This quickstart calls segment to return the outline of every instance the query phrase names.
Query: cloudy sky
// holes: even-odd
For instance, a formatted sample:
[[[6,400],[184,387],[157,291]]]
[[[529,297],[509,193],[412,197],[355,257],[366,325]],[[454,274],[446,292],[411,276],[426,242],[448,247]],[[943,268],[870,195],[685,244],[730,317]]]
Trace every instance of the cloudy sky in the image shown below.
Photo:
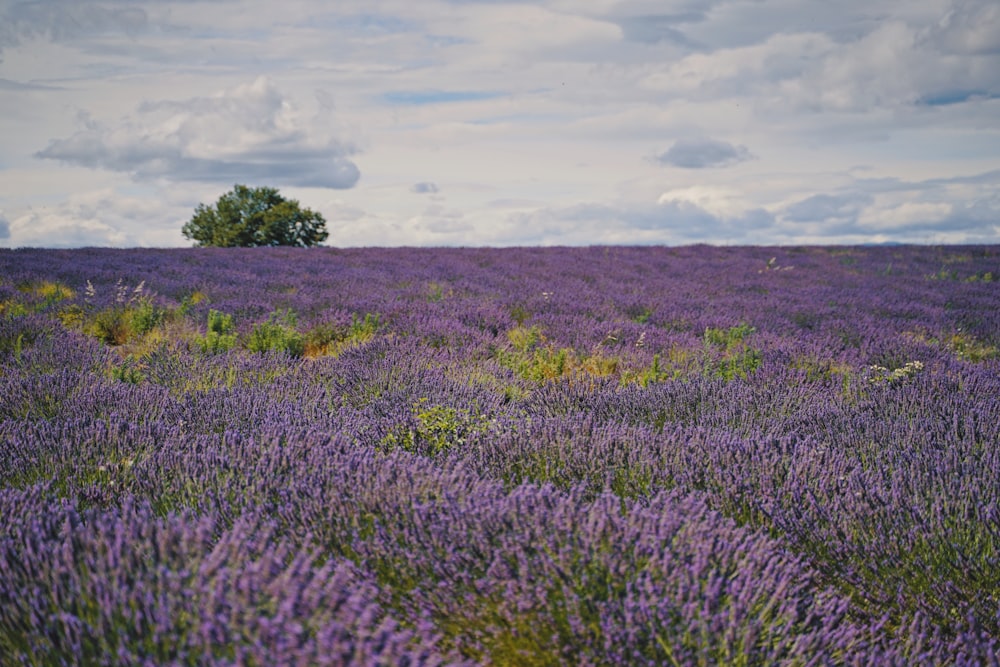
[[[1000,1],[987,0],[502,0],[0,0],[0,246],[188,246],[180,231],[198,203],[212,203],[236,183],[272,186],[326,217],[330,245],[347,246],[856,243],[875,242],[1000,243]]]

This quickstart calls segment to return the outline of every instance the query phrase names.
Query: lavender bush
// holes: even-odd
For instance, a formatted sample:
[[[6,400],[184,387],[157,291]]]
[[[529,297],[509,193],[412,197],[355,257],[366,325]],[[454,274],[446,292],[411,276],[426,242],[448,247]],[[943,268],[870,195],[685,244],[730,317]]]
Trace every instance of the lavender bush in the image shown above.
[[[685,248],[25,250],[0,251],[0,665],[143,664],[198,665],[997,665],[1000,643],[1000,287],[1000,250],[995,247],[725,248]]]

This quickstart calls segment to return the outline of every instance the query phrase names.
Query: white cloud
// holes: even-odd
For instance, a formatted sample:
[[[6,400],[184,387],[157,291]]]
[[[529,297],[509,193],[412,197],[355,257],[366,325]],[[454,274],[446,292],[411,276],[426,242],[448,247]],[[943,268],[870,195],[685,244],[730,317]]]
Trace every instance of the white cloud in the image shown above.
[[[333,221],[354,222],[363,218],[366,214],[364,210],[358,207],[352,205],[340,199],[335,199],[322,207],[322,213],[327,221]]]
[[[163,246],[181,245],[180,225],[174,219],[183,214],[179,210],[165,207],[153,197],[127,197],[109,188],[75,195],[60,204],[29,209],[11,221],[9,227],[11,245],[18,246],[53,247],[158,245]],[[186,215],[191,216],[188,208]]]
[[[657,203],[661,205],[673,202],[693,205],[719,218],[739,218],[747,211],[758,207],[740,188],[698,185],[694,186],[668,189],[657,198]]]
[[[862,211],[858,217],[858,224],[863,228],[875,230],[882,232],[903,228],[911,228],[915,226],[934,227],[951,217],[955,210],[954,205],[946,203],[920,202],[905,202],[898,205],[884,208],[870,207]]]
[[[561,60],[582,58],[588,60],[587,51],[599,45],[614,43],[620,39],[621,31],[619,27],[605,20],[595,19],[580,13],[579,9],[558,11],[541,6],[524,3],[487,3],[455,7],[449,14],[447,26],[461,31],[472,44],[457,49],[473,57],[471,64],[501,66],[531,62],[540,58]]]
[[[147,103],[112,125],[84,118],[84,128],[67,138],[54,140],[36,156],[82,166],[127,173],[139,180],[164,178],[171,181],[240,182],[263,182],[308,187],[350,188],[356,183],[360,175],[358,168],[347,156],[356,151],[353,147],[327,135],[318,118],[304,118],[267,77],[259,77],[254,81],[209,97]]]
[[[428,232],[436,236],[441,235],[453,236],[457,234],[465,235],[474,229],[464,217],[463,212],[453,209],[448,209],[439,205],[430,205],[421,214],[411,219],[408,223],[421,231]]]
[[[765,41],[745,46],[725,48],[703,53],[694,53],[676,62],[657,67],[639,82],[642,87],[672,97],[680,96],[715,99],[728,98],[757,93],[772,94],[774,85],[786,80],[794,80],[801,77],[836,48],[836,43],[826,35],[810,32],[798,34],[777,34],[769,36]]]

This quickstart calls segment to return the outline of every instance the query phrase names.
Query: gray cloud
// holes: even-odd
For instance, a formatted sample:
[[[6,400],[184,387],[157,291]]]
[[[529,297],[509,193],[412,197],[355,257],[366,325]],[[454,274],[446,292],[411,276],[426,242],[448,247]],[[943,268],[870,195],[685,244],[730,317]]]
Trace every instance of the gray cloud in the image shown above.
[[[704,13],[693,11],[679,14],[656,14],[629,16],[619,18],[614,20],[620,27],[625,40],[648,44],[667,42],[691,49],[702,48],[703,46],[693,41],[678,27],[684,24],[704,20]]]
[[[519,233],[532,236],[535,241],[546,242],[580,234],[597,242],[626,242],[657,243],[686,242],[696,239],[716,241],[737,240],[772,226],[775,222],[774,216],[764,209],[753,208],[734,216],[717,215],[692,202],[679,200],[670,200],[651,205],[611,205],[599,203],[586,203],[560,208],[546,208],[527,213],[510,214],[509,220],[519,227]]]
[[[824,111],[864,112],[918,105],[940,106],[987,100],[1000,96],[1000,7],[995,0],[957,0],[943,8],[937,3],[913,3],[905,7],[880,6],[879,1],[864,3],[848,0],[838,3],[721,3],[700,21],[633,15],[618,19],[626,40],[666,41],[695,51],[651,71],[641,83],[666,103],[676,100],[708,102],[752,96],[760,109],[766,108],[771,122],[776,116],[824,119]],[[870,117],[860,117],[863,125],[886,127]]]
[[[956,0],[941,21],[930,28],[927,39],[943,51],[967,55],[993,55],[1000,54],[1000,5],[993,0]]]
[[[60,90],[63,88],[55,86],[44,85],[32,83],[26,83],[0,78],[0,90],[5,90],[18,92],[25,91],[37,91]]]
[[[745,146],[735,146],[726,142],[708,139],[682,139],[675,142],[673,146],[657,158],[660,163],[677,167],[690,169],[728,166],[752,159],[754,157]]]
[[[10,225],[6,218],[0,215],[0,239],[10,238]]]
[[[922,16],[919,20],[883,20],[862,36],[825,53],[814,66],[804,71],[801,80],[788,84],[788,93],[799,93],[798,103],[816,110],[868,111],[878,108],[894,108],[917,105],[942,106],[993,98],[1000,95],[1000,8],[994,0],[958,0],[945,12]]]
[[[0,21],[0,48],[15,46],[25,39],[46,38],[56,42],[67,41],[79,38],[114,33],[135,36],[148,26],[148,16],[143,8],[132,6],[108,7],[106,3],[79,2],[75,0],[37,0],[33,2],[14,2],[4,12]]]
[[[439,188],[434,182],[419,182],[411,186],[410,190],[415,193],[422,194],[433,194],[439,192]]]
[[[955,207],[952,214],[945,219],[939,226],[944,228],[981,231],[986,237],[988,232],[994,231],[992,235],[995,239],[995,229],[1000,218],[1000,196],[994,195],[990,197],[961,204]]]
[[[962,177],[908,181],[897,179],[859,179],[838,192],[809,195],[783,208],[771,206],[776,212],[749,204],[741,209],[738,205],[705,199],[705,205],[685,198],[662,199],[658,204],[608,204],[595,202],[509,214],[508,219],[520,237],[538,243],[579,242],[583,240],[600,243],[685,243],[699,241],[719,243],[799,243],[803,242],[858,243],[873,239],[900,242],[943,242],[956,243],[989,242],[996,238],[1000,209],[1000,172],[994,171]]]
[[[1000,171],[991,171],[968,176],[910,181],[898,179],[860,179],[841,191],[833,194],[823,193],[806,197],[786,207],[781,213],[782,221],[794,224],[783,229],[794,237],[804,231],[819,237],[834,239],[850,237],[855,238],[877,235],[901,242],[925,242],[931,239],[944,239],[948,242],[988,242],[997,236],[997,221],[1000,217],[1000,195],[996,194],[1000,181]]]
[[[833,195],[825,194],[812,195],[789,206],[784,213],[784,219],[794,222],[816,222],[855,219],[863,209],[873,201],[870,195],[859,192]]]
[[[164,178],[169,180],[226,183],[251,181],[308,187],[351,188],[361,176],[358,167],[347,157],[354,152],[353,146],[324,135],[326,119],[314,119],[310,125],[297,116],[293,105],[263,76],[251,84],[238,87],[215,96],[144,104],[133,114],[110,126],[84,118],[84,128],[68,138],[54,140],[35,156],[81,166],[126,173],[139,180]]]
[[[858,39],[869,32],[890,13],[899,14],[899,9],[889,12],[879,7],[872,7],[872,1],[843,0],[836,3],[802,3],[718,2],[704,21],[692,24],[686,32],[689,38],[705,44],[712,50],[748,46],[765,42],[772,36],[811,33],[822,33],[837,42],[845,43]]]

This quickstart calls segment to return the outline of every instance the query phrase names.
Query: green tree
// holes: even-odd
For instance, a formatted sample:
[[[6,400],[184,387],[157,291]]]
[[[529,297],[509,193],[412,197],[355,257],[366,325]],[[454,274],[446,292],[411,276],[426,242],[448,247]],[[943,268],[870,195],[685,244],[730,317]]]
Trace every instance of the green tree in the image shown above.
[[[195,246],[236,247],[283,246],[311,247],[327,239],[326,221],[320,214],[307,208],[300,208],[299,201],[286,199],[275,188],[265,187],[251,188],[237,183],[232,190],[221,196],[214,206],[199,204],[192,219],[183,226],[182,232],[185,237],[195,241]]]

